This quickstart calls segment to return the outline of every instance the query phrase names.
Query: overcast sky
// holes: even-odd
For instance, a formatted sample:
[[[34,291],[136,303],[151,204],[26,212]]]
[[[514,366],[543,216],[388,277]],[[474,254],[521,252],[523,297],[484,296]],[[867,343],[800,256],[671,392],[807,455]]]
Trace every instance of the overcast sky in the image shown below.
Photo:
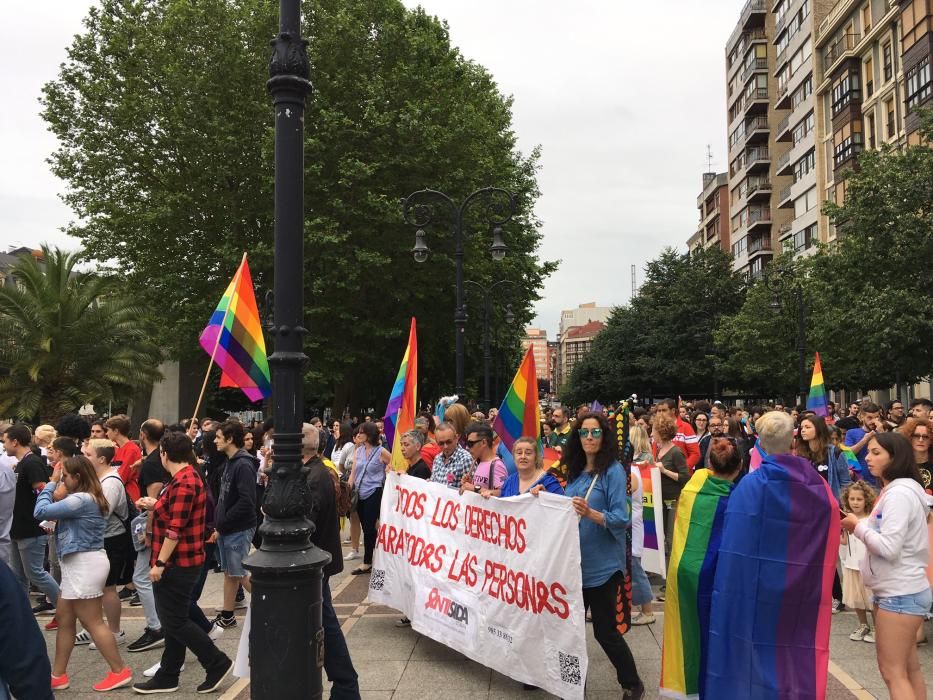
[[[403,0],[449,21],[452,40],[465,56],[489,68],[503,93],[514,96],[514,126],[523,152],[542,145],[538,216],[543,222],[542,258],[561,260],[560,268],[547,282],[537,308],[537,323],[555,337],[560,310],[590,301],[609,306],[626,302],[631,293],[630,265],[642,266],[668,244],[683,249],[697,222],[696,199],[706,165],[706,144],[712,144],[714,171],[726,169],[724,44],[734,27],[744,0],[633,2],[625,0],[421,0]],[[37,112],[41,84],[54,77],[74,34],[82,30],[81,20],[91,3],[86,0],[46,0],[26,3],[3,2],[0,11],[0,77],[0,250],[16,244],[34,246],[43,241],[61,245],[77,244],[59,231],[74,217],[58,198],[63,184],[51,174],[45,161],[56,145]]]

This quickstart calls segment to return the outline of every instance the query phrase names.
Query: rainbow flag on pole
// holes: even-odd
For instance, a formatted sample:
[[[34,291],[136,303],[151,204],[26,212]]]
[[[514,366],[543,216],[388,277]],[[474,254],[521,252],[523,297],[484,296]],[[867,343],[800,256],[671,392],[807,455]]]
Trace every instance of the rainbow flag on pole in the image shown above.
[[[823,377],[819,353],[815,353],[815,359],[809,394],[807,400],[807,410],[811,411],[819,416],[828,417],[828,404]]]
[[[406,432],[413,429],[417,408],[417,369],[418,363],[416,319],[412,317],[408,342],[389,400],[384,421],[384,431],[387,442],[391,447],[393,468],[400,472],[406,471],[409,463],[402,455],[400,443],[401,436]]]
[[[709,469],[697,469],[680,494],[674,526],[671,555],[667,579],[660,691],[661,698],[700,698],[708,651],[710,606],[725,511],[733,486],[731,482],[712,477]]]
[[[540,412],[537,379],[534,361],[533,347],[529,346],[525,356],[501,405],[493,425],[494,429],[507,449],[511,451],[514,441],[523,436],[535,437],[540,442]]]
[[[244,253],[241,263],[233,279],[228,286],[199,339],[200,345],[222,371],[220,387],[239,387],[252,402],[260,401],[271,393],[271,378],[261,326],[246,254]]]

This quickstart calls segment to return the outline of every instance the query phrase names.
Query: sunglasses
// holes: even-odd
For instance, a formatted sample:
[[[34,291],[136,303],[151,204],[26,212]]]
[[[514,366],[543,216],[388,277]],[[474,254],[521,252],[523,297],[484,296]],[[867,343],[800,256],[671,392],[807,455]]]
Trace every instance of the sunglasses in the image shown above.
[[[484,439],[478,439],[476,440],[467,440],[466,443],[469,448],[471,448],[476,445],[481,443],[484,442]]]
[[[926,434],[913,434],[912,437],[915,440],[930,440],[930,435]]]
[[[587,429],[585,428],[580,428],[578,432],[581,438],[586,438],[591,437],[595,439],[601,437],[603,430],[600,428]]]

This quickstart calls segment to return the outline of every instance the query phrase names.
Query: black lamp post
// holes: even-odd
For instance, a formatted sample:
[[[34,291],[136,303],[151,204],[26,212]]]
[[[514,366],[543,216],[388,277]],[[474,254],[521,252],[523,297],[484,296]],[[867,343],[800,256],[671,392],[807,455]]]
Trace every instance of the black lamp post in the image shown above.
[[[792,285],[792,290],[797,308],[797,339],[800,405],[806,406],[808,391],[806,372],[806,310],[802,284],[794,279],[793,271],[788,267],[774,266],[765,277],[765,281],[773,296],[769,306],[773,310],[778,311],[781,307],[781,301],[780,296],[787,286]]]
[[[464,284],[475,287],[483,297],[483,338],[484,360],[484,400],[487,410],[491,404],[490,383],[490,364],[491,360],[490,335],[490,321],[492,310],[492,295],[497,288],[514,287],[514,283],[510,280],[499,280],[488,287],[483,287],[480,283],[467,279]],[[515,321],[511,303],[507,303],[505,313],[505,321],[509,326]]]
[[[499,261],[505,257],[507,247],[502,237],[502,226],[512,219],[517,209],[515,195],[501,188],[487,187],[475,191],[466,197],[458,207],[451,197],[437,190],[427,189],[418,190],[402,200],[402,208],[405,221],[416,228],[415,243],[412,252],[415,261],[421,263],[426,262],[431,252],[426,242],[426,228],[434,221],[436,213],[435,208],[438,204],[448,209],[452,218],[452,227],[455,243],[456,288],[455,329],[456,371],[456,392],[462,399],[465,392],[464,363],[464,337],[466,322],[464,299],[463,261],[464,257],[464,222],[465,214],[473,203],[484,204],[484,216],[491,231],[492,241],[489,249],[492,259]]]
[[[306,43],[300,36],[300,0],[280,0],[279,34],[271,43],[274,48],[267,87],[273,97],[275,121],[275,212],[274,319],[268,332],[274,340],[274,353],[268,358],[272,373],[272,404],[276,430],[275,459],[263,506],[266,516],[261,529],[262,547],[243,562],[252,575],[252,623],[249,637],[252,699],[301,700],[321,698],[323,654],[322,607],[322,569],[332,557],[309,542],[315,527],[308,519],[310,495],[301,461],[301,431],[303,403],[303,339],[307,331],[303,326],[303,224],[304,220],[303,119],[306,98],[311,89]]]

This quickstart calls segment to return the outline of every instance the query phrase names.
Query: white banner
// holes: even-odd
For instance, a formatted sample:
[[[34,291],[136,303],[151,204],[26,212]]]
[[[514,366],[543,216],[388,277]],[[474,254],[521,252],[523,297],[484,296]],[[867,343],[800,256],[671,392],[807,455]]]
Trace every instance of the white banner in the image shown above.
[[[412,629],[463,653],[467,657],[523,683],[530,683],[567,700],[583,699],[587,660],[577,514],[572,509],[570,499],[547,493],[504,499],[484,499],[470,491],[460,495],[456,490],[405,475],[390,473],[386,481],[368,599],[401,610],[412,622]]]
[[[641,563],[645,572],[653,572],[666,578],[664,512],[664,506],[662,496],[662,478],[659,467],[654,467],[649,463],[641,463],[632,466],[638,468],[641,477],[643,510],[642,515],[644,542],[641,558]]]

